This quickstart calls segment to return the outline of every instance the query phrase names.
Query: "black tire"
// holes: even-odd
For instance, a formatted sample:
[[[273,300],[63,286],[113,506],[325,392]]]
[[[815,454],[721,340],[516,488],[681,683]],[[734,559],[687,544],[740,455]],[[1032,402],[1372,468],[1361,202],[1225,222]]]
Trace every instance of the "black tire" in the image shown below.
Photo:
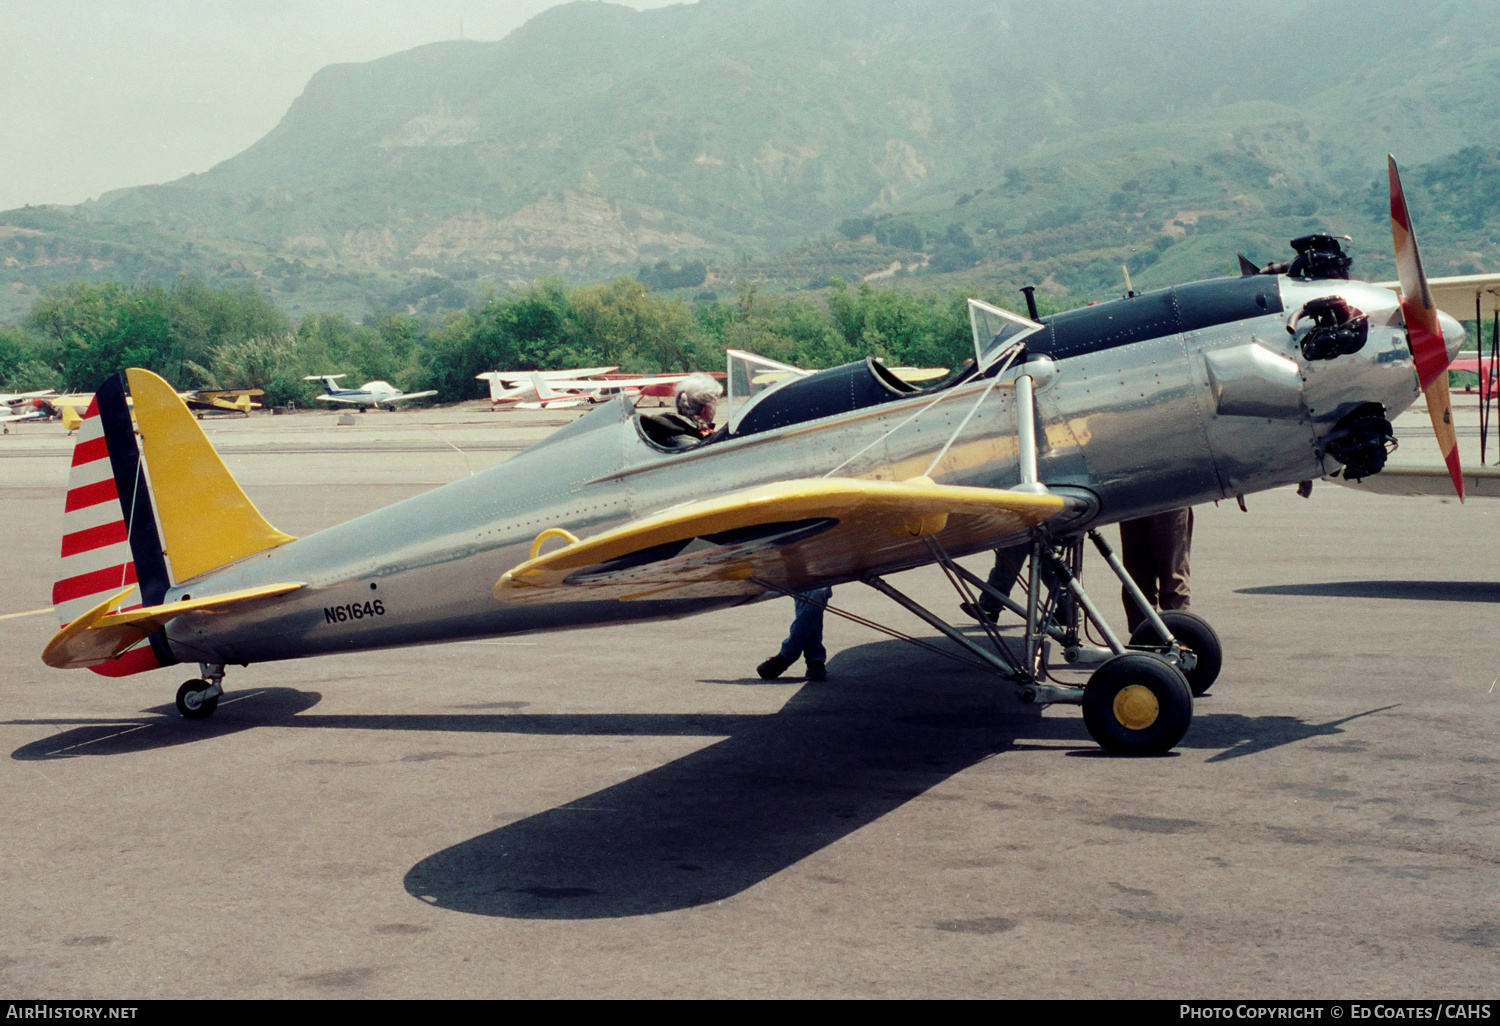
[[[1159,613],[1164,623],[1179,643],[1194,653],[1198,662],[1192,671],[1184,674],[1195,698],[1206,693],[1218,677],[1222,668],[1223,656],[1220,639],[1210,624],[1200,616],[1186,610],[1167,610]],[[1148,620],[1139,626],[1130,639],[1130,646],[1157,646],[1165,643]]]
[[[1193,701],[1187,680],[1176,666],[1157,656],[1143,653],[1125,653],[1106,662],[1090,678],[1085,688],[1082,706],[1084,721],[1091,736],[1109,753],[1120,755],[1160,755],[1170,750],[1182,739],[1191,722]]]
[[[219,695],[197,703],[196,707],[190,708],[187,699],[191,693],[207,691],[211,685],[204,679],[192,679],[183,683],[177,691],[175,703],[179,713],[186,719],[205,719],[212,716],[217,706]]]

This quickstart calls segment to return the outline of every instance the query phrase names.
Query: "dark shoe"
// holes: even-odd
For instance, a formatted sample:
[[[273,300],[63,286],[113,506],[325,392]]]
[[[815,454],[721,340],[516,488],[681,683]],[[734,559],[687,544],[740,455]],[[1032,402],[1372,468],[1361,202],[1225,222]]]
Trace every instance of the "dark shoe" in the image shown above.
[[[970,603],[962,603],[959,610],[977,621],[982,619],[987,621],[992,624],[997,622],[999,618],[999,611],[993,611],[977,607]]]
[[[779,678],[784,671],[791,665],[794,660],[784,658],[778,654],[766,660],[757,667],[757,673],[762,679],[769,680]]]
[[[827,680],[827,675],[826,664],[821,661],[815,661],[809,660],[806,664],[805,680],[816,682],[822,682]]]

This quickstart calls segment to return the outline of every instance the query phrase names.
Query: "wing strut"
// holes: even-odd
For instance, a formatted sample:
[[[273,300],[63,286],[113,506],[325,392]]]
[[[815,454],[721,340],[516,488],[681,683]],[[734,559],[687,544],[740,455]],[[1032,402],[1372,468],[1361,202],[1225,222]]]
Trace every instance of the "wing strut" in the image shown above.
[[[1002,645],[997,647],[997,651],[1004,654],[999,656],[973,642],[958,630],[880,577],[872,575],[863,578],[863,583],[878,591],[921,619],[985,663],[988,668],[1007,678],[1014,678],[1021,673],[1008,649]]]
[[[990,671],[994,670],[993,660],[989,653],[983,653],[983,661],[972,659],[917,638],[853,612],[836,607],[825,601],[812,600],[788,588],[760,578],[751,578],[755,583],[767,589],[789,597],[810,601],[814,605],[820,605],[825,611],[898,640],[905,641],[925,650],[975,668]],[[966,638],[964,647],[969,647]]]
[[[1034,381],[1030,374],[1021,374],[1016,380],[1020,481],[1015,490],[1036,493],[1045,493],[1048,489],[1038,481],[1037,453],[1035,427]]]

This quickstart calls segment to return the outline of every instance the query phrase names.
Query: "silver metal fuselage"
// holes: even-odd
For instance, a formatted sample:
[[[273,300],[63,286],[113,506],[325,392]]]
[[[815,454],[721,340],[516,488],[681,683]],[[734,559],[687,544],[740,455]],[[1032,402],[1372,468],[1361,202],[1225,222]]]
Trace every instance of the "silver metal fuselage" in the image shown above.
[[[1317,442],[1341,416],[1362,403],[1379,402],[1392,417],[1420,396],[1396,294],[1361,282],[1306,281],[1266,276],[1258,280],[1276,298],[1265,313],[1133,341],[1045,359],[1045,346],[1027,347],[1034,362],[1010,368],[995,389],[982,379],[941,392],[920,392],[866,409],[669,454],[647,442],[629,405],[617,399],[497,467],[242,561],[169,590],[166,602],[277,582],[306,582],[301,590],[251,608],[215,615],[185,614],[166,630],[172,651],[180,661],[241,664],[327,653],[683,616],[743,601],[567,601],[544,605],[500,603],[491,592],[500,575],[529,558],[532,539],[551,526],[585,537],[676,505],[773,481],[836,475],[897,480],[921,475],[977,403],[983,402],[930,475],[937,482],[1005,489],[1019,481],[1015,392],[1003,384],[1023,371],[1035,374],[1039,480],[1078,497],[1095,526],[1322,477],[1338,467],[1318,453]],[[1355,354],[1309,363],[1286,328],[1287,314],[1316,296],[1337,294],[1369,315],[1369,341]],[[1094,320],[1128,314],[1145,296],[1092,308]],[[1451,356],[1463,335],[1459,324],[1443,319]]]

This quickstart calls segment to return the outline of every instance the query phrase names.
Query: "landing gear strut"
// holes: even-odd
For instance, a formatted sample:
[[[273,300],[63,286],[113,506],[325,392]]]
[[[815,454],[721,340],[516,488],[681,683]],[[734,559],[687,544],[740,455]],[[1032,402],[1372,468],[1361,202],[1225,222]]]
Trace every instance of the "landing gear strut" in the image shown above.
[[[979,620],[991,644],[983,647],[878,577],[864,581],[932,625],[980,660],[978,664],[1017,685],[1023,703],[1082,705],[1088,732],[1107,752],[1124,755],[1158,755],[1170,750],[1182,739],[1191,721],[1193,698],[1211,685],[1223,660],[1217,637],[1206,622],[1191,614],[1160,614],[1153,609],[1098,532],[1087,534],[1148,619],[1126,648],[1081,585],[1083,538],[1079,535],[1054,544],[1040,529],[1032,537],[1025,607],[1020,605],[953,560],[934,536],[926,540],[935,558],[969,609],[978,608],[976,589],[1019,616],[1026,625],[1023,650],[1017,655],[992,623]],[[1082,687],[1057,681],[1048,670],[1052,645],[1060,647],[1066,662],[1080,668],[1103,659]],[[1108,647],[1084,645],[1084,623],[1091,623]]]
[[[203,679],[192,679],[183,683],[177,691],[175,704],[179,714],[188,719],[205,719],[213,715],[222,694],[223,664],[200,663],[200,671],[203,675]]]

